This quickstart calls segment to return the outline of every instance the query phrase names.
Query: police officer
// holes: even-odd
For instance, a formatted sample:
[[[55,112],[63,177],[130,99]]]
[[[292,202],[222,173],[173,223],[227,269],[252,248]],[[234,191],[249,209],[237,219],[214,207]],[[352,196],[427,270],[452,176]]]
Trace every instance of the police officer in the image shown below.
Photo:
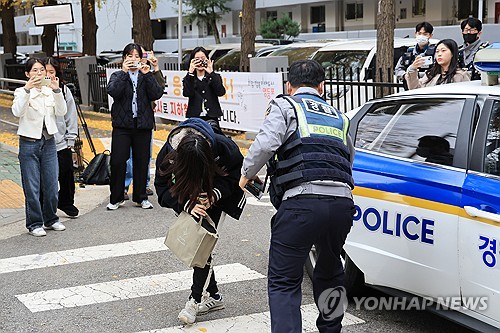
[[[476,18],[470,17],[461,22],[462,36],[463,36],[464,44],[460,46],[459,51],[459,66],[465,70],[471,72],[471,80],[481,80],[481,75],[479,71],[475,69],[473,63],[475,55],[479,50],[484,48],[488,46],[490,42],[483,42],[479,39],[482,33],[482,22]]]
[[[347,117],[328,104],[320,97],[324,90],[325,71],[315,60],[301,60],[291,64],[286,85],[289,96],[281,95],[271,101],[265,120],[243,163],[240,187],[244,187],[269,160],[268,172],[271,176],[270,197],[277,210],[271,221],[271,238],[268,273],[268,290],[272,332],[301,332],[301,284],[303,277],[303,268],[312,246],[315,245],[318,255],[313,280],[314,299],[321,312],[317,320],[317,326],[320,332],[340,332],[344,311],[343,307],[332,309],[331,295],[336,289],[344,297],[344,272],[340,257],[341,250],[352,225],[354,206],[351,191],[353,187],[352,166],[354,148],[348,134],[349,122]]]
[[[434,59],[435,45],[429,42],[433,35],[433,26],[428,22],[423,22],[416,25],[415,33],[416,45],[407,49],[399,59],[397,64],[395,68],[395,74],[399,81],[403,81],[406,90],[408,89],[404,76],[409,66],[413,63],[417,55],[424,56],[432,56],[432,59]],[[425,71],[429,69],[432,65],[428,66],[424,66],[419,69],[419,78],[423,77]]]

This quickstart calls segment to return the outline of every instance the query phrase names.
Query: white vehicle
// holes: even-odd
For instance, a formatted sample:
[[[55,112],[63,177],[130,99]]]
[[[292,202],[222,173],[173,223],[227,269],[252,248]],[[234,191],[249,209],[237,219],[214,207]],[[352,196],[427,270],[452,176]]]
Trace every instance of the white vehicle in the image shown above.
[[[478,81],[442,85],[408,91],[368,102],[348,115],[351,119],[350,133],[355,143],[356,151],[353,172],[356,211],[352,228],[345,245],[346,288],[348,293],[355,294],[366,284],[396,296],[409,296],[429,302],[438,313],[481,332],[500,332],[500,88],[497,68],[493,86],[483,85]],[[313,250],[306,267],[310,273],[316,256]],[[500,43],[495,59],[500,59]]]
[[[373,82],[373,72],[376,62],[376,48],[377,40],[373,38],[369,39],[357,39],[340,41],[329,43],[319,50],[313,55],[312,59],[317,61],[325,68],[327,79],[325,86],[327,100],[334,101],[333,105],[342,111],[347,112],[361,105],[374,97],[374,87],[370,86],[360,87],[358,82]],[[394,38],[394,67],[402,54],[406,51],[408,47],[415,46],[416,42],[414,38]],[[336,84],[336,81],[353,81],[353,84]],[[429,43],[434,44],[439,41],[431,39]]]

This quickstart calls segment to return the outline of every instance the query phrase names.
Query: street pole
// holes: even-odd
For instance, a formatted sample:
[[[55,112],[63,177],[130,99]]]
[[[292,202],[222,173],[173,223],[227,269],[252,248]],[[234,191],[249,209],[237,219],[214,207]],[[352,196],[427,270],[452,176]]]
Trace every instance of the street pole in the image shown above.
[[[181,70],[182,58],[183,54],[182,53],[182,0],[178,0],[178,70]]]
[[[483,0],[479,0],[478,3],[478,19],[482,21],[483,21]]]

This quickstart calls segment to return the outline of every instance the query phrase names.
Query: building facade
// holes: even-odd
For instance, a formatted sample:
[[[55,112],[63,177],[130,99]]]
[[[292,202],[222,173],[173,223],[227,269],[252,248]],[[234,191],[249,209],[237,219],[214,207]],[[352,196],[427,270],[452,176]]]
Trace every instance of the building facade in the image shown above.
[[[301,38],[307,39],[324,38],[323,33],[331,33],[341,31],[360,31],[376,29],[377,0],[331,0],[327,1],[309,0],[256,0],[256,23],[257,31],[261,23],[268,19],[288,15],[301,26]],[[463,19],[471,15],[477,17],[480,7],[480,0],[398,0],[396,4],[396,28],[413,28],[417,23],[425,20],[436,26],[449,26],[456,25]],[[113,49],[117,50],[132,41],[132,17],[130,4],[122,0],[107,0],[104,6],[96,11],[98,30],[98,51]],[[169,52],[177,49],[178,28],[178,5],[176,0],[158,0],[157,10],[150,12],[155,40],[155,49]],[[34,26],[32,8],[17,11],[16,28],[20,52],[28,52],[40,49],[42,28]],[[59,26],[59,43],[61,49],[82,50],[81,26],[81,4],[79,0],[66,0],[59,3],[66,2],[72,4],[75,23]],[[241,33],[241,18],[242,0],[235,0],[227,2],[230,12],[226,13],[218,23],[219,32],[224,41],[236,42]],[[186,46],[209,44],[215,42],[206,24],[185,24],[182,28],[182,37]],[[500,0],[482,0],[483,23],[500,23]]]

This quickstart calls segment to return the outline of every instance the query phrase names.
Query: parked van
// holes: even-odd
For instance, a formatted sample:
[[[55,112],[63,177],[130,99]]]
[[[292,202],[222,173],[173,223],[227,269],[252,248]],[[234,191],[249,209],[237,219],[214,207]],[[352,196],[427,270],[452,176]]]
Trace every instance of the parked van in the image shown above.
[[[327,98],[333,100],[333,105],[342,111],[347,112],[361,105],[365,102],[373,98],[373,87],[359,89],[359,85],[351,84],[344,84],[336,85],[335,81],[373,82],[373,75],[376,63],[376,46],[377,42],[376,38],[366,39],[342,40],[328,43],[314,54],[312,58],[320,63],[326,71],[327,81],[325,86]],[[394,38],[394,60],[392,69],[396,65],[398,60],[408,47],[415,46],[416,42],[414,38]],[[429,43],[436,44],[439,40],[431,39]],[[398,82],[394,79],[394,83]]]

